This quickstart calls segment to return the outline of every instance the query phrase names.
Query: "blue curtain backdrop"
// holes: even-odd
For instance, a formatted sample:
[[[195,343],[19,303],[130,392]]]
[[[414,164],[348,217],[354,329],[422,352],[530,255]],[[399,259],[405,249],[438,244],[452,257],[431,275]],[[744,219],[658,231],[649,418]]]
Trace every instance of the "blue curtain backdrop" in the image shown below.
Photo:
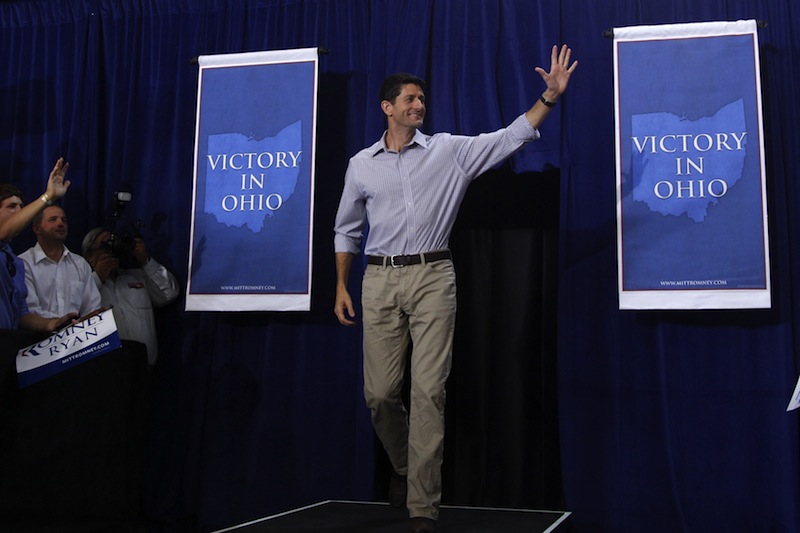
[[[797,132],[800,61],[798,34],[800,12],[796,3],[788,1],[741,1],[671,2],[623,1],[604,3],[563,1],[562,37],[577,50],[584,69],[568,97],[563,120],[565,150],[561,167],[561,242],[558,357],[562,468],[567,504],[575,512],[576,523],[585,531],[799,531],[798,414],[784,412],[798,375],[798,235],[800,139]],[[602,30],[629,25],[753,18],[768,23],[759,32],[764,100],[768,202],[773,288],[773,309],[764,311],[624,312],[617,311],[615,245],[612,42],[599,37]],[[703,76],[702,72],[685,72],[686,76]]]
[[[800,469],[797,413],[784,412],[798,374],[799,300],[800,154],[798,95],[800,91],[800,8],[791,0],[650,1],[302,0],[20,0],[0,3],[0,180],[16,183],[33,199],[57,156],[68,159],[73,185],[64,202],[71,224],[68,246],[77,251],[83,233],[108,218],[112,191],[131,190],[135,196],[123,216],[123,225],[140,220],[152,253],[184,281],[187,269],[197,71],[190,59],[201,54],[324,46],[320,67],[314,287],[311,313],[185,313],[180,302],[158,312],[163,357],[158,367],[142,507],[149,518],[171,530],[207,531],[328,498],[371,499],[381,490],[373,483],[379,460],[361,393],[359,331],[340,327],[333,317],[332,223],[348,158],[380,135],[385,125],[375,94],[387,73],[410,70],[429,81],[427,130],[474,134],[504,126],[529,107],[543,88],[534,66],[548,67],[551,44],[569,42],[581,64],[566,96],[542,129],[543,137],[495,174],[479,178],[467,198],[454,235],[460,294],[455,366],[449,392],[446,499],[460,504],[566,508],[572,512],[575,531],[800,531]],[[612,42],[601,34],[614,26],[744,18],[767,21],[760,31],[774,300],[771,311],[618,312],[616,289]],[[28,231],[12,243],[19,253],[34,241]]]

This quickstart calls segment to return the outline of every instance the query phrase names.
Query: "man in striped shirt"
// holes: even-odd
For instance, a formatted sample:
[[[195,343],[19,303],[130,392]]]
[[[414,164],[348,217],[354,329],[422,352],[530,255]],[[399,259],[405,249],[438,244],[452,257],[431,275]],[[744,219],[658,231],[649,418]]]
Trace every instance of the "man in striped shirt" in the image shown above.
[[[566,88],[578,62],[570,63],[571,51],[566,45],[552,48],[550,72],[536,68],[547,86],[539,101],[507,127],[494,132],[471,137],[441,133],[429,136],[420,132],[426,112],[424,81],[410,74],[392,74],[381,86],[380,103],[389,127],[379,141],[356,154],[349,163],[335,224],[335,253],[337,276],[335,314],[342,325],[355,326],[355,310],[346,285],[354,256],[360,253],[365,227],[369,223],[369,234],[363,250],[368,257],[362,285],[364,376],[366,401],[372,415],[372,422],[394,468],[388,496],[393,507],[408,507],[412,532],[434,532],[441,498],[441,470],[444,434],[445,385],[450,370],[456,309],[456,280],[448,243],[457,212],[470,182],[540,136],[537,129]],[[401,397],[409,342],[412,346],[410,407],[407,411]]]

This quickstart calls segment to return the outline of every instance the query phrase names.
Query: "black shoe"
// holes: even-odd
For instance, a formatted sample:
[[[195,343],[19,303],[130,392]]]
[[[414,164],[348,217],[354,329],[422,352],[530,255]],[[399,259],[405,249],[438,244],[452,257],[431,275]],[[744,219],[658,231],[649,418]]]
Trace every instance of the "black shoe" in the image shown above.
[[[390,482],[388,495],[390,506],[395,509],[401,509],[406,506],[407,490],[407,476],[402,476],[393,471],[392,472]]]
[[[436,527],[436,521],[432,519],[423,517],[415,517],[410,520],[411,529],[411,533],[435,533]]]

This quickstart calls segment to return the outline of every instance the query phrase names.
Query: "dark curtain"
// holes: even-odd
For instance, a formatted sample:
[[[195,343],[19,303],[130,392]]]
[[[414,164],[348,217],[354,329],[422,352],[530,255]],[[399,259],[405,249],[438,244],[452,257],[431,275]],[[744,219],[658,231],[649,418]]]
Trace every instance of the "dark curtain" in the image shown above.
[[[458,278],[458,311],[453,368],[447,389],[445,483],[445,501],[518,508],[564,509],[561,487],[556,392],[556,343],[559,171],[515,174],[501,170],[490,172],[476,180],[467,193],[451,241]]]
[[[360,333],[339,326],[333,317],[332,223],[348,157],[378,137],[385,126],[375,94],[385,74],[400,70],[417,73],[429,81],[426,130],[473,134],[502,127],[531,105],[544,87],[533,67],[548,66],[551,44],[569,42],[581,64],[568,93],[542,128],[542,137],[499,169],[479,178],[468,193],[451,240],[459,279],[459,310],[454,367],[448,390],[445,496],[447,503],[569,509],[576,531],[799,531],[797,416],[784,412],[798,372],[796,348],[798,285],[795,279],[798,179],[798,8],[789,0],[615,1],[349,0],[19,0],[0,3],[0,179],[18,184],[30,199],[41,193],[45,177],[58,155],[70,160],[73,185],[64,202],[72,226],[67,245],[77,251],[83,232],[109,218],[111,193],[129,189],[135,196],[120,219],[121,230],[139,222],[153,255],[185,282],[188,256],[197,71],[190,59],[201,54],[322,46],[331,52],[321,56],[312,309],[310,313],[185,313],[182,300],[157,313],[163,355],[157,367],[142,505],[147,518],[167,530],[208,531],[328,498],[371,499],[382,493],[382,467],[361,395]],[[611,42],[601,32],[613,26],[738,18],[765,19],[761,38],[774,306],[768,311],[638,313],[617,311]],[[34,241],[29,231],[14,240],[14,250],[23,251]]]

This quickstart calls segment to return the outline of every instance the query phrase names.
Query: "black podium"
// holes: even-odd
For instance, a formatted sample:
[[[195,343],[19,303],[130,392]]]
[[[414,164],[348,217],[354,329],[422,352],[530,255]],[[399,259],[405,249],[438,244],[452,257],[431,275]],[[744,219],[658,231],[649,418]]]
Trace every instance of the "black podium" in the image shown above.
[[[149,376],[145,345],[124,340],[121,348],[99,356],[22,389],[17,385],[15,357],[18,350],[40,340],[41,336],[25,332],[0,330],[0,529],[7,531],[138,531],[141,484],[144,460]]]

